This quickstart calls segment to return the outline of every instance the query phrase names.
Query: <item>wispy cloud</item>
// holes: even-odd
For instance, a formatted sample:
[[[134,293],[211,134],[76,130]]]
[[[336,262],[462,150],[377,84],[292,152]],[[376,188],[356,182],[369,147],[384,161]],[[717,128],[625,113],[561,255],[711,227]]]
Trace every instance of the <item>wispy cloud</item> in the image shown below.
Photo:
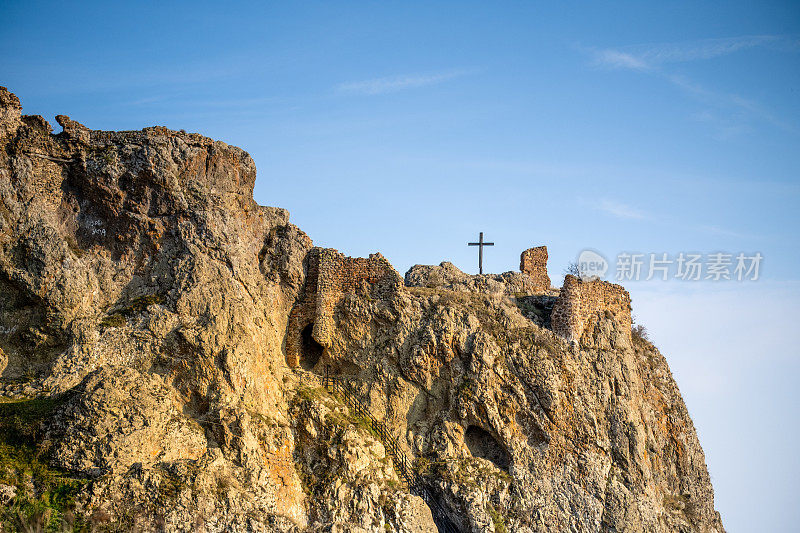
[[[603,199],[596,207],[597,210],[620,219],[631,220],[631,219],[642,220],[648,218],[646,214],[639,210],[620,202],[608,199]]]
[[[731,38],[698,40],[676,43],[662,43],[630,46],[617,49],[589,49],[596,65],[611,68],[625,68],[638,70],[653,69],[663,64],[685,62],[710,59],[753,48],[767,48],[786,51],[800,51],[800,40],[778,35],[762,35],[760,36],[744,36]]]
[[[708,234],[739,239],[756,239],[760,236],[750,233],[745,233],[732,230],[715,225],[702,225],[698,227],[698,229]]]
[[[642,47],[641,55],[648,63],[657,64],[703,60],[731,54],[738,51],[755,48],[767,48],[787,51],[800,49],[800,40],[778,35],[761,35],[759,36],[743,36],[731,38],[709,39],[679,43],[666,43]]]
[[[618,219],[628,221],[636,220],[681,231],[695,233],[699,231],[709,235],[736,239],[763,240],[763,236],[753,233],[739,231],[713,224],[693,223],[661,214],[657,216],[622,202],[608,198],[604,198],[596,202],[592,202],[594,209],[599,212]]]
[[[125,105],[136,106],[147,106],[164,104],[172,106],[176,102],[180,102],[184,105],[196,109],[200,108],[205,109],[222,109],[237,108],[258,109],[270,104],[285,104],[288,99],[273,97],[234,98],[224,99],[210,99],[196,98],[185,92],[176,92],[173,94],[164,94],[151,96],[125,102]]]
[[[667,43],[629,46],[618,48],[595,48],[583,49],[592,57],[592,64],[596,67],[619,70],[630,70],[648,74],[660,78],[689,95],[712,106],[727,109],[733,116],[729,119],[721,119],[715,114],[708,112],[701,114],[704,121],[712,125],[719,125],[718,139],[726,139],[748,130],[740,124],[744,118],[749,117],[763,120],[783,129],[792,129],[791,125],[780,119],[759,103],[739,95],[709,89],[683,75],[672,73],[664,66],[668,64],[712,59],[748,49],[763,48],[792,52],[800,52],[800,40],[780,35],[763,35],[718,39],[709,39],[676,43]]]
[[[784,129],[791,128],[788,124],[776,117],[763,106],[757,102],[740,95],[711,90],[689,79],[685,76],[660,72],[654,73],[666,80],[671,84],[696,98],[713,105],[734,109],[741,113],[753,115]]]
[[[337,91],[352,94],[375,95],[399,91],[406,89],[435,85],[460,77],[474,73],[476,70],[464,69],[456,69],[435,73],[403,75],[385,77],[344,83],[335,86]]]
[[[613,49],[601,49],[599,50],[592,50],[595,64],[599,66],[604,66],[612,68],[628,69],[641,70],[645,70],[650,68],[649,64],[644,59],[634,56],[633,54]]]
[[[725,141],[737,137],[752,129],[733,118],[707,110],[701,112],[695,114],[691,117],[696,121],[708,125],[713,128],[716,132],[713,136],[717,141]]]

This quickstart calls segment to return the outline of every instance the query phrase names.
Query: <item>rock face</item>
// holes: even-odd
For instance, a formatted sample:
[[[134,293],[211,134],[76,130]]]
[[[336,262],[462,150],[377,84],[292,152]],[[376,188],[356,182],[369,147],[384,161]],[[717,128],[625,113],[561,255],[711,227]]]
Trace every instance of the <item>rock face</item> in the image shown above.
[[[524,273],[512,272],[506,272],[502,274],[488,274],[470,275],[463,272],[450,262],[444,262],[437,266],[427,265],[415,265],[405,274],[405,284],[409,287],[424,287],[442,289],[459,292],[478,292],[491,294],[511,296],[548,293],[550,288],[548,283],[546,288],[541,284],[540,280],[534,279]]]
[[[450,521],[459,531],[723,531],[699,441],[663,355],[610,314],[594,313],[571,344],[547,327],[558,308],[557,291],[545,290],[523,272],[470,277],[449,264],[411,269],[403,280],[381,255],[354,259],[318,247],[289,221],[285,210],[256,205],[252,196],[256,167],[244,151],[198,135],[153,128],[132,132],[95,132],[62,115],[57,118],[64,131],[54,136],[42,117],[21,116],[18,98],[0,88],[0,392],[25,404],[50,406],[35,422],[33,445],[50,466],[82,479],[71,513],[95,526],[188,531],[262,531],[419,532],[436,530],[430,509],[397,475],[383,437],[318,381],[323,371],[348,378],[372,414],[385,423]],[[8,502],[38,490],[24,484],[2,489]]]

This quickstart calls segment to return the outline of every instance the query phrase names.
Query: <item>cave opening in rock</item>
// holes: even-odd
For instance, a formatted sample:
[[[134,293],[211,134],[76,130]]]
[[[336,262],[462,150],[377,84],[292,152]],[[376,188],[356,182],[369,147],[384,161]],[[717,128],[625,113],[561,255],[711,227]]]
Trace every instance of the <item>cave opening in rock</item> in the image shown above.
[[[323,348],[313,337],[313,331],[314,323],[311,323],[304,328],[301,333],[301,345],[300,364],[303,369],[310,370],[315,366],[321,357],[323,352]]]
[[[499,468],[507,471],[509,467],[509,458],[508,454],[501,444],[487,431],[477,426],[469,426],[465,433],[465,443],[473,456],[482,458],[488,460],[494,464]]]

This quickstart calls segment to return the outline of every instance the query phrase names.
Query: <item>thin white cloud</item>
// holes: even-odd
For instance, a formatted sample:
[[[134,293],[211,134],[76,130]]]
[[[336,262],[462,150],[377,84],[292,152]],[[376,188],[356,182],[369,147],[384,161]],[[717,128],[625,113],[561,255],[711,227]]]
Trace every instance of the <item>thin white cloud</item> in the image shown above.
[[[589,49],[596,65],[611,68],[641,70],[652,69],[667,63],[677,63],[710,59],[753,48],[767,48],[788,51],[800,51],[800,41],[780,35],[763,35],[761,36],[744,36],[731,38],[698,40],[676,43],[663,43],[629,46],[618,49],[613,48],[603,49]]]
[[[460,69],[428,74],[417,74],[393,76],[343,83],[336,86],[338,92],[367,95],[376,95],[414,88],[435,85],[473,73],[473,70]]]
[[[724,140],[735,136],[747,130],[740,123],[747,117],[754,117],[772,124],[782,129],[793,130],[793,126],[787,123],[758,103],[739,95],[711,90],[691,80],[685,76],[668,72],[663,66],[668,64],[710,59],[727,55],[747,49],[762,48],[792,52],[800,52],[800,40],[778,35],[764,35],[760,36],[746,36],[722,39],[709,39],[676,43],[665,43],[601,49],[596,48],[584,49],[592,58],[592,64],[598,67],[620,70],[631,70],[649,74],[662,79],[684,92],[712,106],[727,109],[733,116],[726,121],[706,121],[710,124],[718,123],[717,139]],[[713,115],[709,113],[703,116],[707,118]]]
[[[166,95],[160,95],[133,100],[125,103],[126,105],[137,106],[146,106],[156,104],[166,103],[171,104],[178,101],[185,105],[196,109],[221,108],[235,108],[242,107],[250,109],[257,109],[262,106],[270,104],[283,104],[288,100],[272,97],[242,98],[224,99],[194,99],[185,92],[175,92],[177,93]]]
[[[705,124],[713,128],[717,132],[712,136],[719,141],[725,141],[739,136],[751,130],[752,129],[729,117],[707,110],[695,114],[691,117],[698,122]]]
[[[641,47],[640,56],[650,64],[674,63],[709,59],[730,54],[742,50],[757,48],[792,49],[797,50],[800,46],[800,42],[778,35],[762,35],[760,36],[744,36],[731,38],[709,39],[679,43],[665,43]]]
[[[596,208],[597,210],[615,217],[628,220],[633,219],[642,220],[648,218],[646,214],[628,205],[609,199],[603,199]]]
[[[758,238],[758,236],[750,233],[739,232],[715,225],[702,225],[697,229],[709,234],[740,239],[751,239]]]
[[[603,66],[611,68],[643,70],[651,68],[649,64],[641,58],[625,52],[613,49],[602,49],[600,50],[591,50],[594,57],[594,63],[599,66]]]

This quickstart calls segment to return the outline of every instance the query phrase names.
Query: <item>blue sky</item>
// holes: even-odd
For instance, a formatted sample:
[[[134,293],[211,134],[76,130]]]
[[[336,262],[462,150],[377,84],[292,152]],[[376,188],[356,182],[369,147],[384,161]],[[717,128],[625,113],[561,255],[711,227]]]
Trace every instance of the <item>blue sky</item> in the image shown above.
[[[799,437],[800,397],[788,379],[800,371],[797,333],[800,190],[800,4],[788,2],[561,3],[550,6],[519,2],[159,3],[52,3],[7,1],[0,5],[0,82],[21,96],[26,114],[66,114],[94,129],[137,129],[154,124],[201,133],[247,149],[258,165],[257,202],[285,207],[315,242],[360,257],[379,250],[403,273],[411,265],[449,260],[468,272],[477,270],[475,249],[465,245],[482,231],[497,244],[484,255],[486,272],[515,270],[521,249],[540,244],[549,245],[551,277],[558,283],[563,268],[588,246],[611,258],[621,251],[763,253],[761,280],[741,283],[641,282],[630,284],[636,314],[668,357],[703,442],[723,519],[730,531],[787,531],[800,521],[800,466],[786,443]]]

